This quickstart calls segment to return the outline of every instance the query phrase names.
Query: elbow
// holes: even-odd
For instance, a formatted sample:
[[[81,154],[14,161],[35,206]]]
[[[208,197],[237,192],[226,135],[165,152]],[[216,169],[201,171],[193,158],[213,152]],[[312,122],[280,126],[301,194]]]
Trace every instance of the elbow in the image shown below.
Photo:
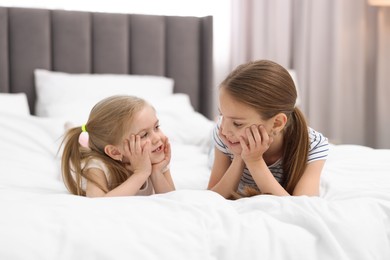
[[[219,188],[215,186],[213,187],[208,186],[207,189],[208,190],[212,191],[216,193],[217,193],[225,198],[225,199],[229,199],[231,197],[231,193],[224,192],[223,190],[217,189]]]

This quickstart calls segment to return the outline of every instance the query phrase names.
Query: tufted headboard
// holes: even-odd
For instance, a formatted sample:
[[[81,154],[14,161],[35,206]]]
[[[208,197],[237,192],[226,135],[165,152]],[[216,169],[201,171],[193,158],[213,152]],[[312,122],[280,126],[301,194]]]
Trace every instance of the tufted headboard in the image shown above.
[[[166,16],[91,12],[22,8],[0,7],[0,92],[16,93],[23,92],[27,94],[31,111],[34,112],[34,104],[36,96],[34,84],[33,71],[36,68],[73,73],[98,73],[157,75],[173,78],[175,82],[174,91],[189,94],[193,107],[208,117],[211,117],[212,105],[212,27],[213,21],[211,16],[203,17]]]

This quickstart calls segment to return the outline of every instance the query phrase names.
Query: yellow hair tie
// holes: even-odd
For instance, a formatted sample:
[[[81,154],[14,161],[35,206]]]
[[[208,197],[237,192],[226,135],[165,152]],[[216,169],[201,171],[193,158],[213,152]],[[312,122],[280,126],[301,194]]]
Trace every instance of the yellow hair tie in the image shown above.
[[[86,148],[89,148],[89,135],[86,129],[86,125],[84,123],[81,128],[82,130],[82,131],[79,136],[79,139],[78,140],[80,145]]]

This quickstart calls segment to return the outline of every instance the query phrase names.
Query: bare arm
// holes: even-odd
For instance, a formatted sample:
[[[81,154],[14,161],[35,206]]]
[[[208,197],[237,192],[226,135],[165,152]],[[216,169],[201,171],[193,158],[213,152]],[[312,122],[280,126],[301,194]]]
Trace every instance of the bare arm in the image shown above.
[[[275,195],[282,196],[290,195],[280,184],[275,178],[271,172],[263,159],[260,159],[262,160],[249,162],[249,164],[247,164],[249,170],[255,182],[261,191],[263,193]]]
[[[262,193],[277,195],[281,196],[289,194],[278,182],[270,171],[266,163],[263,158],[263,154],[267,151],[273,141],[269,136],[264,127],[260,126],[252,125],[251,127],[246,129],[246,136],[247,142],[242,136],[240,139],[242,150],[241,156],[245,162],[248,169],[257,186],[258,186]]]
[[[94,183],[90,181],[87,181],[86,194],[87,197],[102,197],[125,196],[129,196],[136,195],[137,193],[145,183],[149,177],[149,173],[140,171],[141,172],[135,172],[124,182],[120,185],[113,189],[107,192],[107,193]],[[87,170],[86,175],[87,173],[88,177],[95,181],[101,186],[107,190],[108,190],[108,182],[103,171],[96,168],[92,168]]]
[[[297,196],[301,195],[314,196],[319,196],[320,178],[323,166],[326,160],[320,160],[308,164],[305,171],[294,190],[292,195]],[[269,170],[267,166],[263,160],[256,164],[250,163],[248,167],[256,183],[260,189],[264,193],[268,193],[281,196],[290,195],[277,181]]]
[[[230,158],[217,149],[215,149],[215,157],[213,166],[208,186],[208,190],[209,189],[218,193],[224,197],[227,198],[231,197],[232,193],[236,191],[244,168],[244,163],[240,156],[235,156],[232,162]]]
[[[320,160],[309,163],[307,166],[304,173],[294,189],[293,194],[295,196],[303,195],[312,196],[318,196],[320,192],[319,193],[320,185],[320,179],[321,173],[325,163],[325,160]]]
[[[247,128],[248,145],[242,138],[241,143],[243,150],[242,157],[243,157],[250,172],[257,185],[263,193],[267,193],[281,196],[290,195],[279,183],[274,177],[270,171],[263,158],[262,155],[268,148],[272,141],[269,137],[264,128],[260,126],[258,127],[252,126],[251,129]],[[324,160],[320,160],[308,164],[292,195],[298,195],[319,196],[319,185],[321,172],[325,162]]]
[[[170,191],[174,191],[175,189],[174,183],[170,173],[170,170],[168,170],[162,173],[156,173],[151,175],[151,180],[153,184],[154,189],[156,194],[170,192]]]

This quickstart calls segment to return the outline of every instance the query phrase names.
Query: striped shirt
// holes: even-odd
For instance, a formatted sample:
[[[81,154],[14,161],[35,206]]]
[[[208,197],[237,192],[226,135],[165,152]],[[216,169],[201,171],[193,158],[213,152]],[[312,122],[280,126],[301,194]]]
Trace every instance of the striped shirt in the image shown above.
[[[309,127],[308,130],[310,143],[308,156],[307,163],[313,162],[319,160],[326,160],[328,156],[329,146],[328,139],[320,133]],[[222,152],[233,160],[234,155],[222,141],[218,134],[221,121],[220,119],[218,123],[214,128],[213,133],[213,138],[215,146]],[[245,167],[239,183],[238,190],[239,194],[243,192],[245,187],[248,186],[259,190],[248,169]],[[283,160],[281,158],[268,167],[270,171],[278,182],[282,184],[284,175],[282,165]]]

